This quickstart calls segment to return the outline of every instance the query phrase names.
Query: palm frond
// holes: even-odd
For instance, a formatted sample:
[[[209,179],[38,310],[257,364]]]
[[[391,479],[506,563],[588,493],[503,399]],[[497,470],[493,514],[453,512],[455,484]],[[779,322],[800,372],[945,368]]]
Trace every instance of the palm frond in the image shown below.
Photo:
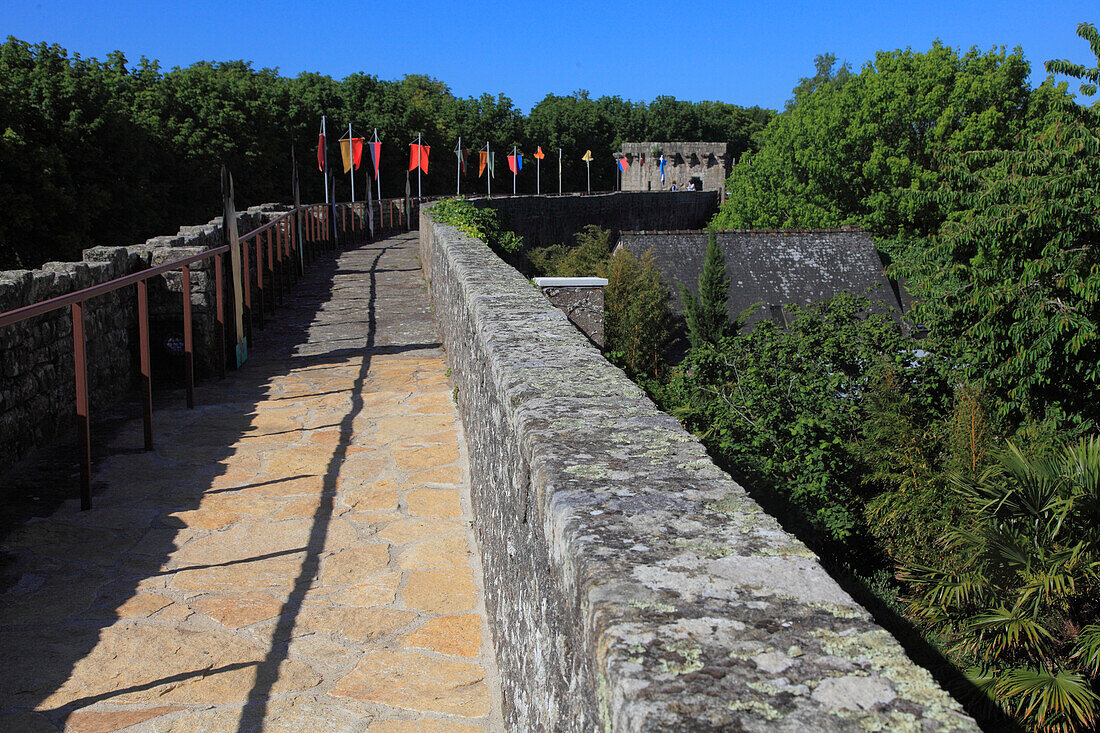
[[[999,678],[994,687],[995,693],[1012,701],[1018,715],[1023,718],[1032,720],[1039,730],[1081,730],[1090,726],[1096,721],[1097,707],[1100,700],[1092,691],[1087,680],[1078,673],[1066,671],[1054,672],[1043,667],[1023,667],[1008,670]]]
[[[1100,673],[1100,624],[1090,624],[1082,629],[1078,634],[1071,657],[1078,660],[1080,664],[1094,676]]]
[[[977,657],[983,648],[991,650],[996,658],[1006,653],[1025,654],[1034,659],[1040,659],[1047,656],[1049,643],[1053,641],[1053,636],[1038,620],[1022,613],[1020,608],[1011,609],[1001,606],[973,616],[968,620],[967,625],[972,632],[976,632],[976,637],[969,641]]]

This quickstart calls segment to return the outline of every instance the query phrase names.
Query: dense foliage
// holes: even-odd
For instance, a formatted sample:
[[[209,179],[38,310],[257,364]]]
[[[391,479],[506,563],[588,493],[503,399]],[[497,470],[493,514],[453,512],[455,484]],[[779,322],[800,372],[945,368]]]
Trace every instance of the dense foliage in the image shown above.
[[[673,321],[669,305],[670,295],[649,252],[638,259],[624,247],[611,253],[610,231],[590,224],[577,234],[573,245],[559,244],[533,250],[528,256],[532,268],[541,275],[560,277],[604,277],[609,280],[604,292],[605,306],[605,354],[635,378],[654,378],[661,372],[672,337]]]
[[[952,527],[942,538],[942,549],[958,561],[952,566],[907,563],[904,574],[914,590],[910,613],[942,637],[976,685],[1037,730],[1068,733],[1093,727],[1100,712],[1100,699],[1094,690],[1100,667],[1100,439],[1083,440],[1046,459],[1030,459],[1010,442],[995,463],[978,475],[952,474],[953,481],[974,519],[965,525]]]
[[[131,65],[120,51],[101,61],[70,55],[58,45],[30,44],[11,38],[0,46],[0,196],[10,212],[0,223],[0,268],[36,266],[47,259],[77,259],[81,248],[97,244],[127,244],[217,215],[220,202],[218,167],[225,162],[233,172],[240,206],[290,199],[290,156],[293,148],[300,164],[303,199],[323,200],[323,184],[314,162],[321,115],[328,116],[328,155],[336,175],[337,198],[348,199],[348,176],[340,174],[338,141],[351,121],[357,134],[370,137],[376,127],[383,146],[381,165],[382,196],[404,196],[409,144],[420,132],[431,149],[429,174],[422,181],[424,195],[453,194],[459,161],[453,151],[459,138],[473,154],[462,191],[483,190],[485,183],[477,178],[476,150],[488,143],[503,154],[516,145],[529,154],[540,145],[547,154],[542,190],[557,190],[557,147],[564,149],[564,190],[585,190],[585,166],[579,162],[586,148],[593,150],[592,185],[598,191],[612,188],[616,179],[612,154],[625,139],[729,140],[731,153],[739,157],[772,116],[770,111],[711,102],[694,103],[662,97],[648,104],[607,97],[591,100],[585,91],[569,96],[548,95],[525,117],[504,94],[459,98],[441,81],[414,74],[392,82],[359,72],[339,81],[313,72],[288,78],[242,61],[204,62],[165,71],[147,58]],[[535,192],[534,169],[518,179],[521,192]],[[361,169],[356,193],[363,197],[367,179]],[[498,157],[498,181],[508,172]]]
[[[1021,53],[970,51],[963,54],[937,43],[926,54],[910,50],[881,52],[858,74],[831,72],[831,58],[819,59],[817,76],[800,84],[792,107],[776,118],[761,135],[761,150],[741,160],[728,181],[729,196],[714,224],[722,228],[763,227],[828,227],[853,223],[886,237],[902,232],[932,233],[946,213],[933,201],[913,197],[907,192],[936,190],[943,177],[934,159],[941,150],[976,150],[1009,146],[1025,124],[1029,105],[1028,66]]]
[[[860,464],[856,448],[868,415],[867,396],[875,379],[886,369],[906,365],[913,349],[892,316],[868,313],[870,301],[843,295],[827,302],[788,309],[788,328],[764,320],[747,332],[697,344],[659,392],[659,399],[693,431],[703,436],[716,458],[739,473],[759,477],[779,487],[817,536],[828,541],[846,540],[862,532],[863,520],[859,502]]]
[[[714,223],[740,227],[860,225],[875,234],[916,302],[908,318],[920,332],[911,337],[887,319],[860,316],[846,296],[801,310],[785,331],[767,323],[714,345],[696,346],[658,394],[667,408],[681,415],[727,465],[743,471],[784,500],[793,524],[805,523],[811,543],[872,583],[884,600],[908,599],[901,609],[1002,709],[1035,731],[1095,731],[1100,690],[1100,536],[1096,531],[1100,499],[1100,442],[1094,437],[1100,418],[1100,265],[1100,109],[1080,106],[1051,80],[1032,90],[1025,84],[1028,68],[1019,52],[959,53],[936,44],[928,53],[882,52],[856,76],[826,55],[817,59],[817,75],[801,82],[791,103],[763,133],[761,149],[727,181],[731,196]],[[1100,67],[1057,61],[1047,67],[1083,80],[1082,94],[1094,94]],[[1100,62],[1100,35],[1085,23],[1078,30]]]
[[[518,253],[523,245],[523,240],[518,234],[503,227],[498,213],[490,207],[479,207],[464,199],[458,198],[450,198],[441,201],[433,205],[432,211],[434,218],[442,223],[454,226],[468,235],[486,242],[489,246],[505,257]]]

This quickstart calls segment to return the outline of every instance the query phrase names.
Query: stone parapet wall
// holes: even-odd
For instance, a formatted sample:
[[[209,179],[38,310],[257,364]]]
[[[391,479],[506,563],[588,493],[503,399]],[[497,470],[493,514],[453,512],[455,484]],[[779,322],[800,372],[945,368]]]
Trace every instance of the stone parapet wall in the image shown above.
[[[486,602],[502,679],[504,716],[508,730],[740,730],[744,731],[977,730],[975,723],[825,571],[813,553],[787,533],[710,460],[702,446],[601,355],[538,290],[481,244],[453,228],[432,222],[428,208],[420,223],[421,257],[450,365],[469,446],[475,526],[484,561]]]
[[[74,410],[74,373],[70,308],[64,308],[0,329],[0,475],[22,460],[34,446],[45,443],[71,427]],[[155,237],[142,244],[125,247],[98,246],[84,251],[82,262],[51,262],[38,269],[0,271],[0,313],[80,290],[221,245],[221,218],[208,224],[182,227],[177,235]],[[137,324],[135,287],[130,286],[86,302],[85,321],[88,356],[89,396],[93,413],[111,404],[135,384],[139,370],[137,358]],[[196,372],[201,376],[215,373],[219,351],[216,327],[213,261],[205,260],[192,265],[191,296],[193,308]],[[165,360],[157,358],[166,337],[182,332],[182,292],[180,271],[174,271],[149,281],[151,338],[155,381]],[[238,215],[238,231],[245,234],[286,208],[271,204],[252,208]]]
[[[611,230],[614,238],[621,232],[648,229],[698,229],[704,227],[718,210],[718,193],[714,191],[674,192],[623,192],[589,195],[497,197],[492,199],[476,198],[470,200],[479,207],[490,206],[502,214],[505,226],[523,236],[527,246],[541,246],[564,243],[573,245],[573,236],[591,223]]]

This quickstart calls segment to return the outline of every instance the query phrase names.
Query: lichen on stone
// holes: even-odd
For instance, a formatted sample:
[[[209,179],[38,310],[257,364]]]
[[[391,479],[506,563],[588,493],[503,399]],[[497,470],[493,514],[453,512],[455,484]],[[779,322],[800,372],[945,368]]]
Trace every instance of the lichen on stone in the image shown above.
[[[659,664],[663,672],[676,676],[681,676],[702,669],[704,664],[701,658],[702,650],[697,644],[688,639],[679,639],[665,645],[665,650],[680,656],[682,660],[667,658],[659,660]]]
[[[632,600],[628,603],[633,607],[643,610],[651,610],[663,613],[671,613],[676,611],[676,607],[669,604],[657,601],[648,601]]]
[[[728,706],[730,710],[741,712],[750,712],[760,716],[769,721],[777,720],[780,717],[778,711],[772,706],[766,702],[754,700],[732,701]]]

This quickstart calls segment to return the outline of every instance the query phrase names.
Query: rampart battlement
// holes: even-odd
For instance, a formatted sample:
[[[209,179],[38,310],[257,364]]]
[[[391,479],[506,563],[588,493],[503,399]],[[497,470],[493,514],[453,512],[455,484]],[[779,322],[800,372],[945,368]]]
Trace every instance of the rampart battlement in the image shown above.
[[[452,372],[469,447],[475,527],[484,559],[486,603],[501,673],[505,726],[513,730],[976,730],[973,721],[824,570],[815,554],[786,531],[709,459],[703,446],[612,365],[532,285],[477,240],[431,220],[429,209],[420,220],[421,257]]]

